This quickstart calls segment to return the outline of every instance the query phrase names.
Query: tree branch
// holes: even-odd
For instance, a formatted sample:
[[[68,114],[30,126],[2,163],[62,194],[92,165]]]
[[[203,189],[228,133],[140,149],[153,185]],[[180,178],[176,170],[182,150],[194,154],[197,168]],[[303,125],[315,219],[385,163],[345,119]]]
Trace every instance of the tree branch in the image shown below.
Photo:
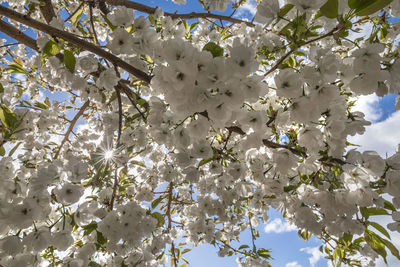
[[[41,12],[47,23],[50,23],[55,16],[56,18],[55,10],[54,12],[53,6],[51,2],[51,0],[42,0],[42,4],[39,5],[40,9]]]
[[[208,13],[196,13],[196,12],[180,14],[178,13],[172,13],[164,12],[164,16],[168,16],[174,19],[186,19],[207,18],[211,18],[219,20],[228,21],[234,23],[244,23],[250,27],[254,27],[255,25],[254,23],[238,19],[233,18],[229,16],[220,15],[216,14]],[[113,5],[124,6],[128,8],[131,8],[138,11],[149,14],[154,14],[157,9],[137,2],[126,0],[106,0],[106,4]]]
[[[0,31],[7,35],[11,37],[20,43],[34,50],[39,51],[39,48],[36,43],[36,40],[23,33],[23,32],[18,29],[10,24],[0,19]]]
[[[339,30],[340,25],[337,25],[337,26],[327,33],[325,34],[310,40],[299,46],[289,51],[278,60],[264,75],[265,76],[269,75],[271,73],[277,69],[283,62],[287,57],[288,57],[295,51],[302,46],[318,41],[332,35],[338,30]]]
[[[168,219],[168,232],[170,231],[172,227],[171,208],[173,197],[173,182],[170,182],[168,190],[168,199],[167,206],[166,215]],[[172,241],[171,246],[171,251],[174,263],[174,266],[177,267],[177,258],[175,252],[175,248],[174,241]]]
[[[23,14],[14,11],[4,6],[0,5],[0,14],[9,18],[33,28],[46,33],[52,36],[59,37],[80,48],[91,52],[95,54],[108,60],[119,67],[125,70],[139,79],[148,83],[150,83],[152,76],[151,76],[136,68],[126,62],[122,60],[118,57],[108,52],[93,44],[81,39],[70,33],[62,30],[60,30],[51,26],[30,18]]]
[[[90,102],[88,99],[81,107],[77,114],[76,114],[72,120],[70,125],[66,132],[64,137],[54,157],[54,160],[57,159],[65,142],[69,139],[69,135],[72,131],[79,118],[82,116],[86,108],[89,106]]]

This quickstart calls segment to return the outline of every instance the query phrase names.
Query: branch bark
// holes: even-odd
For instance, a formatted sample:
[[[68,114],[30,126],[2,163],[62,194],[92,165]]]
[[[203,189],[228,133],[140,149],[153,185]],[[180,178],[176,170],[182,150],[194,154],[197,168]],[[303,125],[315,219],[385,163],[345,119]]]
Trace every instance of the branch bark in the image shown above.
[[[57,159],[65,142],[69,139],[69,135],[72,131],[76,124],[78,120],[83,114],[87,107],[89,106],[90,102],[88,99],[81,107],[77,114],[75,115],[70,124],[69,128],[68,128],[62,141],[54,157],[54,160]]]
[[[54,12],[53,6],[51,2],[51,0],[42,0],[42,4],[40,6],[40,10],[47,23],[50,23],[55,16],[56,18],[55,10]]]
[[[7,35],[11,37],[20,43],[34,50],[39,51],[39,47],[37,45],[36,40],[30,37],[10,24],[0,19],[0,31]]]
[[[70,33],[62,30],[60,30],[51,26],[30,18],[23,14],[14,11],[4,6],[0,5],[0,15],[5,16],[10,19],[14,20],[25,25],[46,33],[52,36],[59,37],[80,48],[86,50],[106,59],[113,63],[115,65],[125,70],[139,79],[148,83],[150,83],[152,76],[151,76],[136,68],[126,62],[122,60],[118,57],[108,52],[93,44],[81,39]]]

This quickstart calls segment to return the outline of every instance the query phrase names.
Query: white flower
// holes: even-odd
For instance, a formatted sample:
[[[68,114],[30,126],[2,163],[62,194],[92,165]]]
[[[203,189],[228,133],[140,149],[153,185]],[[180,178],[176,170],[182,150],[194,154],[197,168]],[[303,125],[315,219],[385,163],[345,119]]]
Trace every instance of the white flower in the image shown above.
[[[83,186],[79,184],[65,183],[65,184],[58,188],[54,190],[54,193],[58,202],[62,203],[66,205],[72,204],[78,202],[84,191],[84,187]]]
[[[276,95],[289,98],[295,98],[301,96],[303,92],[302,86],[303,82],[302,81],[301,76],[299,73],[295,72],[291,69],[287,68],[287,69],[280,70],[278,75],[275,76],[275,82],[277,89]]]
[[[96,85],[101,88],[104,88],[109,90],[113,90],[114,88],[118,83],[119,79],[113,69],[108,69],[104,71],[100,74],[100,75],[96,82]]]
[[[127,54],[132,53],[133,49],[133,44],[134,40],[132,35],[122,28],[116,28],[112,33],[108,41],[107,45],[113,53],[118,54]]]
[[[326,1],[324,0],[290,0],[289,2],[295,5],[298,10],[303,12],[307,12],[319,9]]]
[[[107,17],[113,25],[118,26],[124,26],[124,27],[128,26],[132,24],[134,19],[134,10],[123,6],[117,6],[117,7],[113,9],[110,13],[107,14]]]
[[[87,74],[87,73],[91,73],[97,71],[98,67],[98,60],[92,55],[87,55],[79,58],[78,64],[82,71]]]
[[[23,251],[23,245],[19,237],[15,236],[8,236],[0,240],[0,247],[3,252],[7,255],[11,255],[13,256]]]
[[[255,20],[260,23],[267,24],[271,23],[274,19],[278,17],[279,9],[279,1],[277,0],[263,0],[262,2],[258,4],[257,9],[257,11],[255,15]]]
[[[204,2],[208,2],[211,11],[212,10],[216,10],[220,12],[224,12],[225,11],[227,7],[230,2],[230,0],[207,0]]]

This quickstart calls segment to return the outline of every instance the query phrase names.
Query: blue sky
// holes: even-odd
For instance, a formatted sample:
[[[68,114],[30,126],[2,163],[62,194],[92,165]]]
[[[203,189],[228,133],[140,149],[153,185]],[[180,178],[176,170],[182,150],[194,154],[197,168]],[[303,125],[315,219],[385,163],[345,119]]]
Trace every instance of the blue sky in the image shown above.
[[[316,263],[312,266],[318,267],[327,266],[327,262],[317,250],[321,243],[317,238],[312,238],[307,242],[301,239],[297,235],[297,230],[293,230],[283,219],[279,212],[271,209],[269,213],[270,218],[269,227],[270,231],[267,234],[264,229],[266,225],[261,223],[257,228],[261,236],[256,242],[257,247],[272,250],[272,254],[273,259],[271,262],[273,266],[284,266],[289,263],[293,263],[289,267],[311,266],[313,261]],[[400,111],[394,111],[395,95],[388,95],[382,98],[372,95],[370,96],[362,97],[356,109],[364,112],[369,120],[373,122],[372,126],[368,127],[365,135],[350,138],[350,142],[362,145],[360,150],[371,149],[377,150],[382,156],[393,154],[396,144],[400,142],[400,136],[396,135],[394,129],[400,129]],[[210,245],[202,245],[183,255],[190,261],[189,266],[196,267],[225,267],[236,266],[235,256],[222,258],[217,256],[217,249]],[[182,13],[201,11],[201,7],[196,0],[187,0],[187,5],[174,5],[171,0],[141,0],[137,1],[154,7],[159,5],[164,11],[173,12],[177,10]],[[240,235],[241,244],[237,244],[231,244],[237,247],[243,244],[251,244],[250,230],[247,230]],[[251,19],[251,12],[255,10],[252,4],[246,6],[238,15],[243,16],[247,15]],[[58,100],[65,99],[65,94],[61,93],[52,94],[49,92],[44,93],[52,100]],[[0,33],[0,38],[7,38],[4,34]],[[397,238],[395,244],[400,245],[399,238]],[[229,14],[233,11],[229,9],[224,13]],[[295,261],[299,265],[294,265]]]

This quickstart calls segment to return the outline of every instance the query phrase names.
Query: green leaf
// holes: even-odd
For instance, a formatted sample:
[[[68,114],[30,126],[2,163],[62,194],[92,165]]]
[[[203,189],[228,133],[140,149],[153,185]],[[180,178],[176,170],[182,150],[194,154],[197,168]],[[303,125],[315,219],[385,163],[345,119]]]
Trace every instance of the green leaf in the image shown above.
[[[159,198],[155,199],[151,202],[151,208],[153,209],[157,207],[159,203],[162,203],[160,202],[164,199],[163,198],[161,195]]]
[[[197,26],[198,26],[199,22],[195,22],[191,24],[190,27],[190,31],[194,30]]]
[[[143,167],[145,167],[145,164],[142,162],[134,160],[131,160],[130,163]]]
[[[80,8],[71,18],[71,23],[75,25],[77,23],[83,12],[83,8]],[[83,5],[82,7],[84,7]]]
[[[270,255],[270,251],[262,248],[261,248],[257,250],[257,254],[262,257],[267,259],[271,257]]]
[[[9,155],[10,157],[14,154],[17,149],[22,143],[23,142],[19,142],[10,150]]]
[[[349,233],[345,232],[347,233],[344,233],[343,238],[343,240],[349,243],[352,241],[353,237],[353,235]]]
[[[284,188],[284,192],[286,192],[286,193],[291,191],[297,189],[298,186],[296,185],[290,185],[285,187]]]
[[[6,106],[2,105],[1,107],[0,114],[0,119],[6,128],[11,129],[13,129],[16,121],[17,121],[18,118],[16,114]]]
[[[106,243],[107,242],[107,238],[105,238],[103,234],[100,232],[96,230],[97,238],[97,243],[100,245],[102,245]],[[96,226],[97,228],[97,225]]]
[[[362,215],[367,219],[371,216],[378,215],[389,215],[389,213],[384,209],[374,207],[368,208],[361,207],[360,210]]]
[[[158,223],[157,225],[158,227],[162,227],[164,225],[165,221],[164,217],[158,212],[153,212],[155,213],[151,213],[151,217],[152,215],[156,220],[157,218]]]
[[[212,42],[209,42],[203,47],[203,51],[208,51],[212,54],[214,58],[217,57],[223,56],[224,51],[223,48]]]
[[[388,201],[385,201],[384,204],[384,208],[392,211],[396,211],[396,210],[392,203]]]
[[[0,149],[0,156],[4,156],[6,151],[5,152],[4,146],[1,146]]]
[[[73,53],[69,50],[65,50],[64,53],[64,63],[67,69],[72,73],[74,72],[76,63],[76,60]]]
[[[366,16],[374,13],[380,10],[381,10],[392,2],[394,0],[378,0],[373,3],[364,8],[363,8],[358,11],[357,12],[358,15],[362,16]]]
[[[212,161],[214,158],[209,158],[207,159],[202,159],[199,163],[198,167],[200,167]]]
[[[293,4],[287,4],[281,7],[279,12],[278,14],[279,18],[281,18],[285,16],[294,6]]]
[[[0,82],[0,93],[4,93],[4,88],[2,84]]]
[[[386,263],[387,263],[386,259],[387,253],[385,249],[385,246],[382,239],[377,235],[373,232],[367,229],[366,229],[364,233],[364,236],[365,240],[370,247],[377,253],[382,256],[385,262]]]
[[[187,21],[186,20],[182,20],[182,22],[184,25],[186,31],[187,31],[189,27]]]
[[[390,235],[389,234],[385,228],[379,224],[375,222],[367,222],[369,226],[370,225],[372,226],[383,234],[390,239],[391,239]]]
[[[333,19],[337,17],[338,15],[338,0],[328,0],[320,9],[321,14],[325,16],[326,17]]]
[[[300,230],[298,230],[298,236],[307,241],[308,241],[311,236],[311,232],[310,234],[307,230],[305,230],[303,232]]]
[[[237,249],[239,250],[246,249],[244,248],[249,248],[249,246],[247,245],[242,245]]]
[[[10,64],[7,69],[8,69],[8,72],[12,73],[16,73],[29,74],[21,65],[17,64]]]
[[[53,40],[51,40],[47,42],[43,49],[43,54],[45,57],[49,57],[57,55],[60,51],[60,50],[57,43]]]
[[[38,102],[40,101],[36,102],[33,104],[34,106],[39,108],[42,109],[48,109],[49,107],[48,105],[42,102]]]
[[[385,239],[382,239],[383,242],[388,249],[389,249],[393,256],[394,256],[398,259],[400,260],[400,256],[399,251],[391,242]]]
[[[97,222],[93,221],[87,225],[82,226],[82,227],[84,230],[84,236],[88,235],[96,229],[97,229]]]
[[[380,10],[381,10],[392,2],[394,0],[348,0],[348,4],[351,9],[355,9],[357,15],[362,16],[366,16],[374,13]]]

